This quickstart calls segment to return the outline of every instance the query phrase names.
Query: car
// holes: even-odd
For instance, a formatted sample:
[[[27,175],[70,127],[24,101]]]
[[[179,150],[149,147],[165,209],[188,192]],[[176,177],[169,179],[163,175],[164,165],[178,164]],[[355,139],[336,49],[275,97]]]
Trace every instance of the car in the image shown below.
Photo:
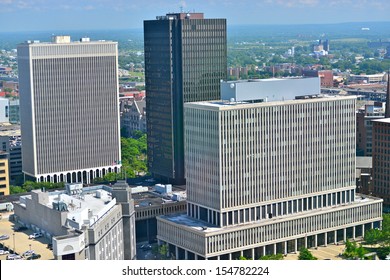
[[[21,260],[22,258],[20,255],[16,254],[12,254],[8,255],[6,259],[9,260]]]
[[[145,251],[153,249],[151,248],[153,247],[149,244],[145,244],[140,247],[140,248]]]
[[[14,231],[18,232],[29,229],[25,226],[20,226],[14,229],[16,230]]]
[[[4,255],[9,254],[9,251],[1,250],[0,251],[0,255]]]
[[[36,232],[34,233],[30,235],[29,234],[29,239],[35,239],[43,236],[42,233]]]
[[[34,254],[36,253],[33,254],[28,257],[27,256],[27,260],[33,260],[41,258],[41,255],[39,254]]]
[[[0,240],[5,240],[9,239],[9,236],[7,235],[1,235],[0,238]]]
[[[29,250],[25,252],[21,255],[24,257],[30,256],[36,253],[35,252],[34,250]]]

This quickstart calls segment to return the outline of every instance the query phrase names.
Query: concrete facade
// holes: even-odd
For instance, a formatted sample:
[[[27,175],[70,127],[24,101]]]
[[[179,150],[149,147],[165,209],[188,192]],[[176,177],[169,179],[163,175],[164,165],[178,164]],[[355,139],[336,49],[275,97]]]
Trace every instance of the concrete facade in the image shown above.
[[[63,36],[64,40],[55,37],[52,43],[29,42],[18,45],[18,60],[21,115],[21,128],[23,140],[23,172],[39,181],[47,181],[56,182],[60,181],[89,183],[94,177],[103,177],[106,172],[117,172],[121,166],[119,114],[118,73],[118,54],[116,42],[82,40],[78,42],[71,42],[69,36]]]
[[[9,182],[9,167],[8,154],[0,151],[0,196],[10,195]]]
[[[82,184],[68,184],[65,191],[50,192],[32,191],[31,195],[21,197],[19,203],[15,203],[15,220],[34,230],[42,233],[53,242],[53,251],[56,259],[79,259],[102,260],[114,260],[135,259],[136,254],[135,247],[135,219],[134,204],[130,195],[124,195],[120,194],[131,192],[127,184],[120,183],[112,188],[105,186],[99,186],[82,188]]]
[[[187,197],[187,215],[158,216],[158,239],[169,244],[171,252],[179,259],[235,259],[242,255],[255,258],[266,254],[295,252],[302,247],[314,247],[340,242],[363,235],[367,228],[380,227],[382,216],[382,200],[367,196],[356,195],[355,168],[355,97],[333,97],[307,96],[307,98],[295,100],[253,103],[222,101],[189,103],[185,105],[185,126]]]

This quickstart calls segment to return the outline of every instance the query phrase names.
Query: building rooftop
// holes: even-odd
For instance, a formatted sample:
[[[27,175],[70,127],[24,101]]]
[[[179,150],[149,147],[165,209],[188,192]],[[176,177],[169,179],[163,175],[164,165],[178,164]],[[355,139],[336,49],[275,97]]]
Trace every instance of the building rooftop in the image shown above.
[[[356,168],[372,168],[372,157],[356,157]]]
[[[268,107],[282,105],[288,105],[304,103],[309,103],[320,102],[326,100],[326,101],[341,100],[345,100],[356,99],[356,96],[338,96],[316,95],[313,95],[301,98],[292,100],[279,101],[265,102],[255,102],[255,103],[248,101],[230,101],[224,100],[206,101],[186,103],[185,107],[202,107],[210,109],[223,110],[246,108],[251,107],[249,108],[258,107]]]
[[[379,119],[371,120],[374,122],[386,123],[390,123],[390,118],[381,118],[383,119]]]
[[[111,188],[106,186],[82,187],[82,184],[68,184],[66,190],[61,191],[45,192],[38,190],[32,191],[43,198],[40,203],[45,205],[47,207],[62,212],[67,212],[67,218],[73,228],[80,229],[84,225],[92,226],[97,221],[116,204],[116,199],[111,197]],[[20,197],[20,204],[26,205],[26,199],[32,199],[32,195],[28,195]]]

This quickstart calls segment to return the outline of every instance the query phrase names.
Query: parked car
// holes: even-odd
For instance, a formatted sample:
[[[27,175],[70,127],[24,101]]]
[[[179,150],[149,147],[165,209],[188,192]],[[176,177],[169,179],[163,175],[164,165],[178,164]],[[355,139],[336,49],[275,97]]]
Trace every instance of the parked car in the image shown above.
[[[33,260],[41,258],[41,255],[39,254],[34,254],[36,253],[33,254],[28,257],[27,256],[27,260]]]
[[[25,257],[30,256],[36,253],[35,252],[34,250],[29,250],[25,252],[21,255]]]
[[[23,258],[19,255],[15,254],[12,254],[8,255],[6,259],[9,260],[20,260]]]
[[[153,247],[149,244],[145,244],[140,247],[140,248],[145,251],[153,249],[151,248]]]
[[[14,229],[16,230],[14,231],[18,232],[29,229],[25,226],[20,226]]]
[[[29,234],[29,239],[35,239],[43,236],[42,233],[36,232],[34,233],[30,235]]]
[[[4,255],[9,254],[9,251],[1,250],[0,251],[0,255]]]
[[[9,236],[7,235],[1,235],[0,238],[0,240],[5,240],[9,239]]]

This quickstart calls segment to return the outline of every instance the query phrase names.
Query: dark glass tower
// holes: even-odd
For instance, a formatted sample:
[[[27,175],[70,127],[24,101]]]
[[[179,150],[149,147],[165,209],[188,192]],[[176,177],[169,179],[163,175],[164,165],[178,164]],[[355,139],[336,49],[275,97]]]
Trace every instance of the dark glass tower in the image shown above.
[[[148,151],[148,167],[153,176],[169,183],[180,184],[185,183],[183,123],[183,103],[188,102],[214,100],[220,99],[220,79],[226,79],[227,59],[226,32],[226,19],[204,19],[203,13],[175,13],[159,17],[155,20],[144,21],[145,76],[146,80],[146,96]]]

